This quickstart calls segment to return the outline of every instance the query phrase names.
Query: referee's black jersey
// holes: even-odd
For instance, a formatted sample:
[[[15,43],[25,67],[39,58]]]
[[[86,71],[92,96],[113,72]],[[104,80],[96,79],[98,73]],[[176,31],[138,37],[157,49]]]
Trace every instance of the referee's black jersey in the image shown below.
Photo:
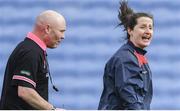
[[[146,51],[141,49],[134,46],[132,42],[128,41],[128,43],[122,46],[111,58],[107,63],[105,67],[104,75],[103,79],[104,83],[104,88],[101,96],[99,105],[98,109],[101,110],[126,110],[135,109],[137,110],[150,109],[150,105],[152,98],[153,91],[152,86],[152,75],[146,59],[144,55],[145,55]]]
[[[48,68],[47,61],[45,53],[45,49],[44,51],[36,42],[38,42],[29,38],[25,38],[25,40],[20,43],[11,54],[6,67],[4,78],[2,93],[1,97],[0,108],[3,109],[22,110],[30,110],[35,109],[32,107],[19,97],[18,96],[17,86],[22,86],[30,88],[32,88],[38,92],[41,97],[48,101]]]

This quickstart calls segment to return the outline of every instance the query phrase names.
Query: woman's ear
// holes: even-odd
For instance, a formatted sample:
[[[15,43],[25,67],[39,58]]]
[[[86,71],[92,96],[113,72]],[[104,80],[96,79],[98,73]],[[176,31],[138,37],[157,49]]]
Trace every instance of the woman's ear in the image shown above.
[[[128,27],[127,31],[130,37],[132,36],[133,32],[133,30],[129,28]]]
[[[127,31],[130,36],[132,36],[132,29],[128,28]]]

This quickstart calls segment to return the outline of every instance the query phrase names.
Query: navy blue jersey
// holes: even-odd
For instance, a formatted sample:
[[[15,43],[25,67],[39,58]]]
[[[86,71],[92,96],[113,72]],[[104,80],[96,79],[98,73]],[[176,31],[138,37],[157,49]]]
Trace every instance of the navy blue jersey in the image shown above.
[[[111,58],[107,63],[105,67],[103,80],[104,84],[104,88],[101,96],[99,105],[98,109],[101,110],[117,110],[134,109],[138,110],[143,109],[150,109],[150,105],[152,98],[153,93],[152,84],[152,76],[147,60],[144,55],[145,55],[146,51],[142,49],[135,47],[132,42],[129,41],[119,49]]]

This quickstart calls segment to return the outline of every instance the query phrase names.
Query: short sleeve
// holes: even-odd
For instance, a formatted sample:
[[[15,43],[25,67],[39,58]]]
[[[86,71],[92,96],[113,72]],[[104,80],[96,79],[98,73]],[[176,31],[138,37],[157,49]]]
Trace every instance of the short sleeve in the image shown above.
[[[39,62],[38,58],[37,53],[36,53],[31,50],[29,51],[23,51],[20,53],[19,54],[16,61],[14,65],[15,69],[13,73],[12,79],[12,83],[10,84],[14,85],[27,87],[32,88],[36,88],[36,80],[38,65],[38,60]]]

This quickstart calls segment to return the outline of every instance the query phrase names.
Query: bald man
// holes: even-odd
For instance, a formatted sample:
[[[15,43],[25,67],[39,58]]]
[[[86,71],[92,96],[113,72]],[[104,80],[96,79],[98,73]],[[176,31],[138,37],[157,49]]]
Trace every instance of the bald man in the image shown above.
[[[64,34],[66,29],[66,23],[64,17],[60,14],[55,11],[51,10],[48,10],[43,12],[37,17],[33,31],[28,33],[26,38],[20,43],[19,43],[10,56],[7,64],[5,72],[2,92],[0,104],[0,109],[7,110],[34,110],[38,109],[45,110],[52,110],[56,108],[52,105],[52,104],[48,102],[48,77],[49,79],[49,76],[51,81],[51,76],[49,72],[48,65],[46,49],[49,48],[56,48],[61,42],[64,38]]]

